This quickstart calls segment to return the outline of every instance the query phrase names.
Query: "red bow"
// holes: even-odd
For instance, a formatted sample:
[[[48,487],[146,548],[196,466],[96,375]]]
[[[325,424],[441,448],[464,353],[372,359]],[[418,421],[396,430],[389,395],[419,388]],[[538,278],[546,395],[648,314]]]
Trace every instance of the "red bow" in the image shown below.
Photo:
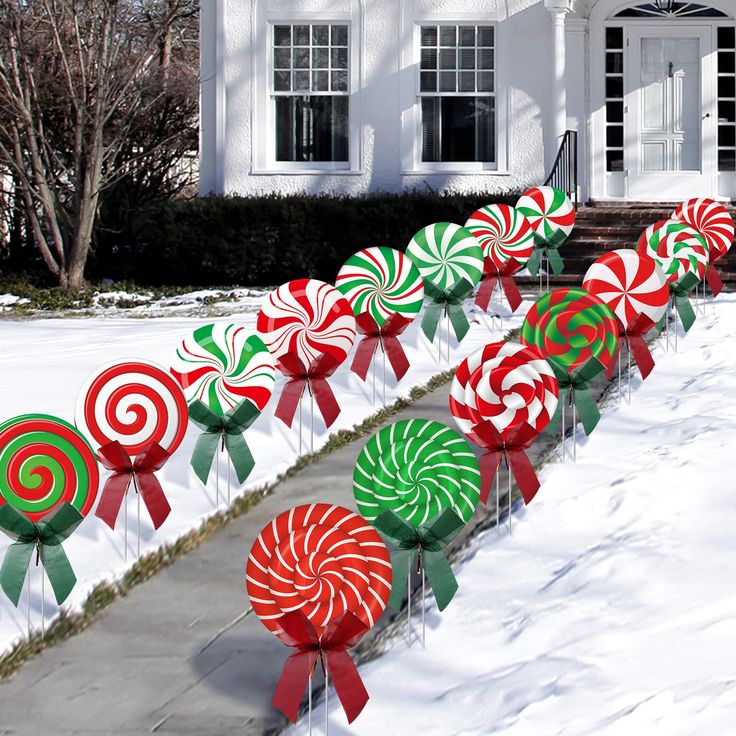
[[[487,450],[480,458],[481,482],[481,500],[484,504],[488,503],[491,488],[502,458],[505,458],[509,470],[515,477],[525,503],[529,504],[540,488],[540,484],[531,462],[525,452],[537,436],[537,432],[528,424],[524,422],[505,440],[491,421],[487,420],[473,427],[476,443]]]
[[[155,529],[159,528],[169,515],[171,509],[161,486],[153,472],[161,469],[171,455],[157,443],[151,443],[133,461],[123,446],[116,440],[101,447],[98,451],[98,458],[105,467],[114,472],[108,478],[103,489],[95,514],[114,530],[116,521],[123,499],[132,480],[137,491],[141,496],[149,513]]]
[[[347,612],[329,623],[320,638],[310,620],[300,610],[285,614],[278,622],[283,630],[278,636],[286,645],[297,649],[285,662],[272,702],[274,706],[283,712],[292,722],[296,721],[304,691],[309,683],[309,678],[319,659],[332,680],[336,692],[350,724],[361,712],[370,698],[354,662],[346,650],[355,646],[368,630],[367,626],[352,613]]]
[[[289,352],[277,360],[280,369],[289,379],[284,387],[275,412],[275,416],[282,420],[288,427],[292,426],[293,419],[305,388],[313,395],[326,426],[330,427],[340,413],[340,408],[332,391],[326,380],[339,366],[339,361],[327,354],[323,354],[312,362],[308,369],[296,353]]]
[[[622,348],[622,342],[625,341],[641,372],[642,380],[646,379],[656,365],[643,336],[655,326],[651,319],[643,313],[638,313],[625,329],[619,318],[616,319],[619,339],[611,360],[606,369],[605,375],[610,381],[612,377],[616,359]]]
[[[522,302],[520,293],[512,277],[521,267],[519,263],[513,257],[506,261],[500,270],[490,258],[486,257],[484,261],[484,274],[475,301],[480,308],[487,312],[489,303],[497,282],[499,281],[513,313]]]
[[[706,279],[714,297],[718,295],[722,290],[723,284],[719,274],[714,265],[712,264],[708,266],[706,273]]]
[[[393,313],[385,322],[380,329],[374,319],[368,312],[360,314],[356,318],[358,331],[365,335],[358,344],[351,369],[355,373],[365,382],[375,352],[380,344],[387,357],[397,379],[401,379],[409,369],[409,362],[397,336],[403,332],[411,322],[399,313]]]

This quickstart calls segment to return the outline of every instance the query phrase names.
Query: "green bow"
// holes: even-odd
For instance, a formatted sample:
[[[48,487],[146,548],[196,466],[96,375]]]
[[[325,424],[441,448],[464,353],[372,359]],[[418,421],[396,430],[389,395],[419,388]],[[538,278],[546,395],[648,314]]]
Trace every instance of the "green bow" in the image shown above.
[[[385,510],[374,520],[374,526],[399,547],[392,555],[393,578],[389,604],[395,610],[399,610],[406,590],[409,569],[418,554],[440,610],[444,610],[456,593],[458,586],[450,565],[443,551],[444,547],[456,537],[464,524],[463,520],[451,509],[446,509],[429,524],[417,528],[404,520],[391,510]]]
[[[450,290],[443,290],[429,282],[425,282],[424,287],[427,303],[422,323],[422,329],[428,340],[433,341],[436,333],[440,317],[443,311],[448,315],[458,342],[462,340],[469,330],[469,323],[462,307],[462,302],[471,295],[474,287],[468,281],[461,279]]]
[[[682,322],[685,332],[691,328],[696,318],[695,313],[688,297],[688,293],[699,281],[697,275],[692,272],[688,272],[679,279],[670,284],[670,291],[673,296],[675,306]]]
[[[562,409],[566,401],[570,406],[574,403],[584,428],[586,435],[590,435],[595,428],[600,418],[597,405],[589,391],[593,381],[605,368],[597,358],[591,357],[581,368],[573,373],[569,373],[550,360],[549,362],[557,378],[559,389],[558,403],[554,414],[548,427],[551,432],[556,431],[561,415]]]
[[[251,425],[260,414],[258,408],[248,399],[244,399],[221,416],[212,411],[203,401],[195,400],[189,407],[189,416],[193,423],[205,431],[197,440],[191,461],[191,466],[202,482],[206,485],[217,450],[218,442],[222,441],[222,446],[228,453],[240,483],[244,482],[252,470],[255,464],[252,454],[243,436],[244,431]]]
[[[54,592],[58,605],[64,602],[74,587],[77,580],[67,557],[61,545],[73,532],[83,520],[83,516],[70,504],[65,502],[35,523],[7,503],[0,507],[0,529],[15,540],[8,549],[0,569],[0,585],[13,604],[17,607],[25,578],[34,549],[37,553],[36,564],[41,561]]]
[[[527,269],[531,275],[536,276],[538,272],[541,262],[541,255],[544,253],[554,274],[558,275],[564,271],[564,263],[558,251],[559,247],[563,244],[566,238],[564,235],[559,235],[557,238],[553,237],[546,239],[541,239],[535,236],[534,249],[527,263]]]

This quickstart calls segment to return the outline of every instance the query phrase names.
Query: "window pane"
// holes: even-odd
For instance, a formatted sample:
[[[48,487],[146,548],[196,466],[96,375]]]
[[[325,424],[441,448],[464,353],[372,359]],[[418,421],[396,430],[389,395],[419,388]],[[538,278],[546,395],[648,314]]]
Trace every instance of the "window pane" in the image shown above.
[[[477,90],[480,92],[494,92],[494,72],[479,72],[477,75]]]
[[[494,65],[494,49],[478,49],[477,54],[477,69],[493,69]]]
[[[421,72],[420,77],[420,92],[437,92],[437,76],[436,72]]]
[[[459,26],[459,46],[475,46],[475,26]]]
[[[422,98],[422,161],[427,162],[435,162],[439,161],[439,108],[440,98]]]
[[[312,91],[329,91],[329,73],[326,71],[314,71],[312,74]]]
[[[298,91],[309,91],[310,87],[310,75],[309,71],[298,71],[294,73],[294,89]]]
[[[306,25],[297,25],[293,27],[293,32],[294,40],[293,45],[300,46],[309,46],[310,42],[310,26]]]
[[[457,29],[456,26],[440,26],[440,31],[439,36],[440,42],[440,46],[447,46],[454,47],[456,44],[456,33]]]
[[[623,150],[610,150],[606,152],[606,171],[619,172],[624,170]]]
[[[421,49],[421,69],[436,69],[437,65],[437,49]]]
[[[623,97],[623,77],[607,77],[605,81],[606,97],[609,98],[616,98],[618,99]]]
[[[477,45],[483,47],[492,47],[494,44],[494,28],[491,26],[482,26],[478,28],[478,40]]]
[[[289,69],[291,65],[291,50],[288,48],[274,48],[274,67],[278,69]]]
[[[459,78],[459,91],[464,92],[475,92],[475,72],[460,72],[458,76]]]
[[[456,76],[455,72],[439,72],[439,92],[445,92],[456,91]]]
[[[438,38],[436,26],[421,26],[421,46],[436,46]]]
[[[606,101],[606,118],[608,122],[623,122],[623,102],[615,101]]]
[[[719,97],[723,97],[732,98],[736,96],[736,77],[732,77],[719,77],[717,82],[718,94]]]
[[[606,73],[611,73],[618,74],[623,73],[623,52],[616,52],[610,53],[610,52],[606,54]]]
[[[440,69],[456,69],[456,53],[454,49],[440,49],[439,58],[439,63]]]
[[[623,125],[608,125],[606,132],[606,143],[607,147],[623,147]]]
[[[325,69],[329,67],[329,49],[325,47],[312,48],[312,67],[318,69]]]
[[[276,99],[276,159],[280,161],[348,161],[348,97],[344,96],[333,97],[327,96],[300,97],[285,96]]]
[[[331,28],[331,43],[335,46],[347,46],[348,42],[347,25],[333,25]]]
[[[736,127],[729,125],[720,125],[718,128],[718,145],[723,146],[732,147],[736,146]]]
[[[736,47],[736,29],[732,27],[720,27],[718,30],[718,45],[719,49],[732,48]]]
[[[446,162],[493,162],[495,158],[495,115],[493,98],[453,97],[442,97],[441,102],[441,161]]]
[[[308,48],[293,48],[293,67],[297,69],[309,69],[310,53]]]
[[[312,44],[315,46],[325,46],[329,44],[329,26],[325,25],[314,25],[312,28]]]
[[[607,49],[623,49],[623,28],[619,27],[607,28],[605,32],[605,44]]]
[[[724,52],[722,51],[718,53],[718,73],[733,73],[736,69],[736,54],[733,52]]]
[[[347,69],[347,48],[333,48],[331,51],[331,61],[333,69]]]
[[[331,87],[332,91],[337,91],[342,92],[347,91],[347,71],[336,71],[331,73]]]
[[[736,122],[736,104],[732,101],[720,101],[718,104],[718,114],[719,122]]]
[[[475,68],[475,49],[461,49],[458,54],[459,66],[462,69],[471,70]]]
[[[286,46],[290,45],[291,39],[291,26],[274,26],[274,46]]]
[[[723,149],[718,151],[718,165],[719,171],[736,171],[736,150]]]
[[[274,91],[291,91],[291,73],[288,71],[274,71]]]

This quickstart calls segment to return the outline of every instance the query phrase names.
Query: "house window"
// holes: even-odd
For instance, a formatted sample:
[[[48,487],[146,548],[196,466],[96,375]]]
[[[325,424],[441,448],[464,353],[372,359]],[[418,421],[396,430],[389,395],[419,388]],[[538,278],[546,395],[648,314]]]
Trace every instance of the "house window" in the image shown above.
[[[717,29],[718,59],[717,93],[718,97],[717,113],[718,117],[718,165],[719,171],[736,171],[736,28],[724,26]]]
[[[347,24],[279,24],[273,26],[272,91],[274,106],[275,136],[275,160],[283,162],[349,162],[349,37]]]
[[[605,34],[605,98],[606,120],[606,172],[622,172],[624,168],[624,38],[622,27],[607,27]]]
[[[613,17],[642,19],[651,18],[658,19],[672,17],[700,18],[727,17],[725,13],[717,9],[692,2],[673,2],[671,7],[660,7],[657,2],[646,2],[620,11]]]
[[[495,28],[491,25],[421,25],[420,30],[420,68],[419,91],[421,114],[421,161],[426,163],[473,162],[496,164],[496,123]]]

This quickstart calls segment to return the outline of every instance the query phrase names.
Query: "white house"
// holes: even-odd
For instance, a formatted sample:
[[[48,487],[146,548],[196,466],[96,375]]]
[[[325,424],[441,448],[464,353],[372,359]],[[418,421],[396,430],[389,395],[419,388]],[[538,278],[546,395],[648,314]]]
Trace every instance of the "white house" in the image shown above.
[[[202,0],[202,70],[201,193],[335,192],[349,194],[431,188],[437,190],[505,192],[541,182],[549,172],[566,129],[578,131],[578,189],[581,199],[676,200],[698,195],[736,199],[736,0],[328,0]]]

